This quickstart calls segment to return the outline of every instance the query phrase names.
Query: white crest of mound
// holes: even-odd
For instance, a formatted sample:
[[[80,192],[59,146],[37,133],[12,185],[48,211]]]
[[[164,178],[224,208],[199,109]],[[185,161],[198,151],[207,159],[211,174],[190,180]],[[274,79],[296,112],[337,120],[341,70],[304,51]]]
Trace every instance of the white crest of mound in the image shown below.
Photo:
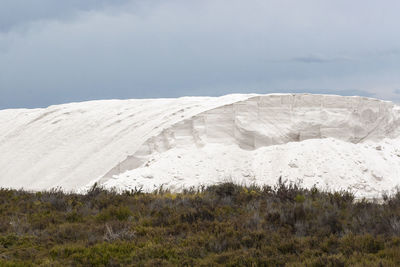
[[[87,102],[53,106],[46,109],[24,110],[20,109],[0,111],[0,186],[31,189],[47,189],[58,186],[68,190],[75,190],[89,186],[95,181],[107,187],[116,187],[122,190],[140,186],[149,191],[161,185],[178,191],[185,187],[231,180],[242,183],[274,184],[279,177],[290,180],[301,179],[306,187],[314,185],[332,189],[353,189],[358,196],[374,196],[392,188],[399,183],[400,164],[400,109],[392,103],[369,98],[302,94],[273,94],[269,95],[229,95],[221,97],[188,97],[172,99],[116,100]]]

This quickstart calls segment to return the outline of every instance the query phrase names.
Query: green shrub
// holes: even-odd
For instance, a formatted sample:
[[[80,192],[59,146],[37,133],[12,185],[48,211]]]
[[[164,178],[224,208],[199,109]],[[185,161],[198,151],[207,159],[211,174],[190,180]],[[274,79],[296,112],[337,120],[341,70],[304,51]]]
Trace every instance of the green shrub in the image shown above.
[[[100,212],[96,217],[98,221],[103,222],[114,220],[124,221],[128,220],[131,216],[132,214],[129,208],[125,206],[120,206],[118,207],[114,206],[110,206]]]
[[[59,189],[33,193],[20,190],[0,189],[0,266],[126,266],[301,266],[400,266],[400,193],[385,197],[382,203],[364,200],[356,201],[350,192],[323,192],[316,188],[304,189],[297,184],[284,182],[280,179],[275,187],[241,186],[229,183],[205,187],[187,189],[180,193],[172,193],[162,188],[152,193],[144,193],[140,190],[133,190],[119,194],[114,191],[107,191],[96,185],[85,195],[63,193]]]

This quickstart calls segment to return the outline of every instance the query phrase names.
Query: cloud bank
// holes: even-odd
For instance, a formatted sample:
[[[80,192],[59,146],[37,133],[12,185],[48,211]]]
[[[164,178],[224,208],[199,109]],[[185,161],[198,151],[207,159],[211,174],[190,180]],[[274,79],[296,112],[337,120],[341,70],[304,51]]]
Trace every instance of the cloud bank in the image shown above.
[[[397,32],[400,25],[398,14],[400,2],[392,0],[379,3],[371,0],[340,1],[330,2],[313,0],[299,1],[292,0],[274,1],[248,0],[187,1],[179,0],[164,1],[96,0],[83,1],[19,0],[5,0],[0,3],[0,108],[27,107],[39,107],[66,102],[110,98],[174,97],[188,95],[220,95],[228,93],[308,92],[364,95],[399,101],[400,95],[394,92],[400,87],[400,36]]]

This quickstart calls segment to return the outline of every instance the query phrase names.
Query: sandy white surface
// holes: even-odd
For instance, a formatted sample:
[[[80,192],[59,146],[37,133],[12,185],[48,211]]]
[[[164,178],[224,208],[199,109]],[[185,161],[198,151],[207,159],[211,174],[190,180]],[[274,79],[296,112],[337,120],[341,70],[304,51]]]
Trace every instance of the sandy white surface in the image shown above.
[[[45,109],[20,109],[0,111],[0,186],[38,190],[60,187],[66,190],[83,190],[96,181],[108,188],[115,187],[122,190],[137,187],[149,191],[161,185],[176,190],[186,187],[217,183],[223,181],[234,181],[240,183],[275,184],[279,177],[293,181],[300,179],[304,185],[332,189],[350,189],[358,196],[374,197],[391,190],[400,183],[400,108],[390,102],[361,97],[347,97],[324,95],[293,94],[254,95],[229,95],[221,97],[188,97],[172,99],[114,100],[84,102],[53,106]]]

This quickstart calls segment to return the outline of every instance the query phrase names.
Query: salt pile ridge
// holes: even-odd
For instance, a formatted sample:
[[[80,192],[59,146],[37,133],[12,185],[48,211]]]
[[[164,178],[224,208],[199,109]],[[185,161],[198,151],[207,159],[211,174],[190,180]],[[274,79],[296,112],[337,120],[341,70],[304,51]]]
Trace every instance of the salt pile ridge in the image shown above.
[[[275,184],[279,177],[293,181],[300,179],[304,186],[314,186],[332,189],[351,189],[358,196],[374,197],[391,190],[400,183],[400,108],[392,103],[364,97],[348,97],[328,95],[288,94],[252,95],[229,95],[221,97],[188,97],[173,99],[120,100],[95,101],[52,106],[46,109],[25,110],[21,109],[0,111],[0,186],[38,190],[59,187],[69,190],[81,190],[97,182],[109,188],[125,189],[140,187],[147,191],[163,186],[176,190],[186,187],[232,180],[239,183]]]

